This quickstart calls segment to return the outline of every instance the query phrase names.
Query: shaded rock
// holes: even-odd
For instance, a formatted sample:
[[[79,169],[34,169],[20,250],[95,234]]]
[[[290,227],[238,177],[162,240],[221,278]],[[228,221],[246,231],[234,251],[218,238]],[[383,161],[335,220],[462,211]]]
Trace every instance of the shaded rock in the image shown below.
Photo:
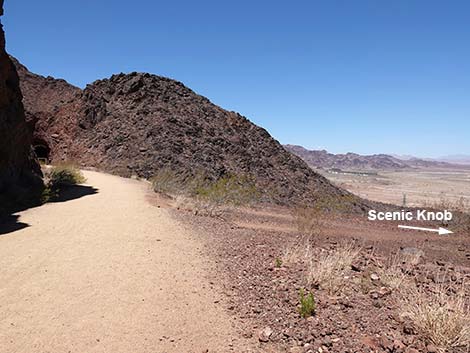
[[[424,251],[417,248],[411,247],[405,247],[400,250],[400,254],[404,256],[422,257],[426,256],[425,255]]]
[[[32,152],[31,146],[32,136],[32,125],[26,122],[17,72],[5,49],[5,38],[3,30],[0,24],[0,215],[26,206],[39,200],[42,183],[40,178],[41,172]],[[3,0],[0,0],[0,16],[3,15]]]

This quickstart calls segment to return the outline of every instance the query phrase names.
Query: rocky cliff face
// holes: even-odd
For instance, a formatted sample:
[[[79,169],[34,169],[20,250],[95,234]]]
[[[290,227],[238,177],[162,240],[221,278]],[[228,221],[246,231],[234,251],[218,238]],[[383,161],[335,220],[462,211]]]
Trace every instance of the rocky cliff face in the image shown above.
[[[13,208],[14,204],[25,198],[33,198],[41,183],[39,176],[40,170],[33,157],[31,148],[32,126],[28,125],[25,118],[18,76],[14,65],[5,51],[5,38],[3,30],[0,24],[0,213]],[[0,0],[0,16],[3,15],[3,0]]]

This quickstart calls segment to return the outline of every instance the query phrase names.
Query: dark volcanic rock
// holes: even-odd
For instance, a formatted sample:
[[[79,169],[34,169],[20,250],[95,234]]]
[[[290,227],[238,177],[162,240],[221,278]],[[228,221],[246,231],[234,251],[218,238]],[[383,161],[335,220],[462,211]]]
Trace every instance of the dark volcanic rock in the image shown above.
[[[70,145],[78,127],[77,120],[77,113],[80,109],[80,100],[81,90],[62,79],[57,79],[50,77],[45,77],[32,73],[24,66],[11,56],[11,59],[15,65],[20,79],[20,86],[24,97],[23,100],[27,121],[35,125],[33,140],[33,145],[36,147],[39,157],[59,160],[66,159],[67,150]]]
[[[230,173],[254,176],[261,187],[272,191],[275,201],[299,200],[310,197],[315,193],[339,196],[346,194],[332,185],[328,181],[314,172],[299,158],[287,153],[280,144],[271,137],[267,131],[255,125],[239,114],[222,109],[178,82],[167,78],[148,74],[134,73],[115,75],[108,79],[97,81],[83,91],[83,109],[79,123],[81,130],[77,143],[73,147],[73,157],[95,166],[127,176],[134,174],[148,178],[155,174],[158,169],[168,167],[179,172],[201,172],[214,179]]]
[[[276,202],[311,201],[321,197],[341,197],[354,204],[357,200],[347,193],[335,187],[324,178],[313,171],[299,158],[289,153],[263,129],[255,125],[239,114],[222,109],[178,82],[167,78],[144,73],[119,74],[90,84],[82,91],[62,81],[30,74],[25,67],[17,63],[25,96],[25,106],[31,120],[38,120],[35,135],[38,144],[44,143],[50,151],[50,159],[55,160],[72,160],[90,167],[94,167],[123,176],[137,175],[146,178],[152,177],[160,168],[169,168],[182,173],[201,173],[213,179],[229,174],[249,175],[255,178],[259,186]]]
[[[32,127],[26,124],[18,76],[14,66],[5,50],[5,39],[3,29],[0,24],[0,213],[11,210],[15,203],[22,201],[25,197],[33,200],[42,183],[39,177],[40,170],[33,157],[31,146]],[[3,15],[3,0],[0,0],[0,16]]]

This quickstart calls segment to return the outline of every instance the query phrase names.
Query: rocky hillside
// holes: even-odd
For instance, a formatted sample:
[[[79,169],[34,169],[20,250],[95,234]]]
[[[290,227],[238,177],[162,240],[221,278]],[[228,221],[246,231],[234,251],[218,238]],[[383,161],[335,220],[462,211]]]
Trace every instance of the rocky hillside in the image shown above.
[[[286,152],[280,144],[271,137],[267,131],[255,125],[239,114],[222,109],[178,82],[167,78],[148,74],[133,73],[116,75],[108,79],[97,81],[85,89],[82,96],[83,105],[79,120],[80,132],[71,152],[72,158],[125,176],[136,175],[149,178],[162,168],[167,167],[182,173],[200,172],[214,179],[229,174],[243,174],[253,176],[264,190],[270,189],[276,201],[302,199],[315,192],[328,195],[344,195],[342,191],[334,187],[325,179],[312,171],[301,159]]]
[[[41,183],[40,176],[40,170],[33,157],[31,146],[32,127],[26,123],[18,77],[15,67],[5,51],[5,38],[3,30],[0,24],[0,213],[11,210],[15,204],[22,201],[26,198],[35,199],[34,195],[40,187]],[[0,0],[0,16],[3,16],[3,0]]]
[[[44,77],[31,72],[15,58],[11,57],[11,59],[15,65],[20,78],[20,85],[23,96],[23,102],[27,121],[35,124],[33,143],[38,150],[39,157],[47,157],[51,159],[66,159],[67,150],[73,138],[76,134],[78,126],[76,120],[77,116],[76,112],[80,110],[80,103],[81,89],[71,85],[64,80],[50,77]]]
[[[341,197],[361,208],[363,204],[346,192],[335,187],[324,178],[313,171],[299,158],[289,153],[263,129],[255,125],[239,114],[222,109],[178,82],[167,78],[143,73],[120,74],[90,84],[82,91],[62,81],[31,74],[18,63],[28,114],[38,119],[35,137],[50,148],[50,157],[53,161],[72,160],[84,165],[124,176],[135,175],[149,179],[161,168],[168,168],[181,173],[202,173],[213,179],[229,174],[253,176],[260,187],[276,201],[284,203],[312,201],[320,197]]]
[[[393,156],[384,154],[368,155],[360,155],[355,153],[337,154],[333,154],[323,150],[308,150],[301,146],[293,145],[285,145],[284,148],[288,151],[302,158],[308,165],[314,168],[330,169],[334,168],[344,170],[356,171],[379,170],[398,170],[408,168],[465,168],[461,166],[443,162],[419,159],[420,158],[411,158],[406,160],[397,158]]]

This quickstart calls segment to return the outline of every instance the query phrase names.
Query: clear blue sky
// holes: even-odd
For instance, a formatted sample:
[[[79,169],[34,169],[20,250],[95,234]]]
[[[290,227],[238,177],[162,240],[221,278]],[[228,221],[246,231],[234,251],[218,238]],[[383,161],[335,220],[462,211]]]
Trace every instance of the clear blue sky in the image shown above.
[[[470,1],[401,0],[245,1],[219,1],[92,0],[70,1],[6,0],[3,22],[6,28],[8,50],[33,71],[41,74],[64,78],[79,86],[118,72],[145,71],[177,79],[222,107],[239,112],[265,128],[282,143],[295,143],[311,148],[324,148],[336,153],[342,152],[411,154],[426,157],[462,153],[470,154]]]

